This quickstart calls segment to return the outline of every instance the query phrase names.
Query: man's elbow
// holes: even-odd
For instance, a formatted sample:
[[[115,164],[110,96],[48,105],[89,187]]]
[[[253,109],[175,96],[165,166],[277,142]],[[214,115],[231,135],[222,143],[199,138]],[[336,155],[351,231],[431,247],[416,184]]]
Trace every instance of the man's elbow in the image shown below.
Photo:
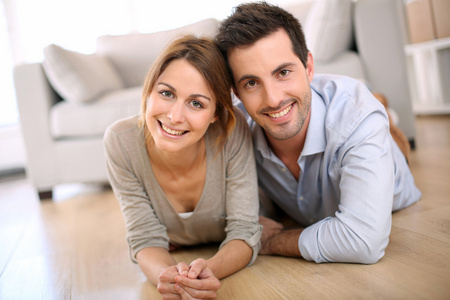
[[[362,244],[357,250],[355,254],[356,261],[354,261],[355,263],[366,264],[375,264],[384,256],[386,247],[388,243],[383,240],[375,241],[373,240]]]
[[[374,264],[378,262],[384,255],[384,248],[383,250],[379,250],[361,251],[358,255],[358,261],[356,261],[356,263],[365,264]]]
[[[326,260],[328,261],[346,263],[371,264],[375,264],[384,256],[387,243],[383,241],[379,240],[378,241],[374,240],[366,241],[359,239],[358,241],[348,246],[345,250],[341,248],[340,254],[337,255]]]

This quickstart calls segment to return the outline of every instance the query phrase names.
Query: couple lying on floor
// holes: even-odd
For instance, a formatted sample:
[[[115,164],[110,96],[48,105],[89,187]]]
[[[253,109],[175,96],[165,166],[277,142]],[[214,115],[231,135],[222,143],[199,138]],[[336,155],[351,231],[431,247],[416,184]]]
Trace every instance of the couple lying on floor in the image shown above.
[[[164,298],[182,299],[199,298],[215,298],[221,279],[253,263],[259,254],[297,257],[318,262],[376,263],[383,255],[389,239],[392,211],[406,207],[419,200],[421,193],[416,187],[407,162],[408,149],[392,137],[390,130],[399,130],[391,123],[384,107],[361,82],[350,78],[334,75],[314,75],[313,57],[307,48],[299,20],[281,8],[265,3],[241,4],[230,17],[223,22],[214,41],[188,35],[180,37],[168,45],[151,68],[145,80],[140,114],[111,124],[104,137],[109,178],[115,194],[119,201],[125,222],[132,260],[137,262],[149,281],[155,284]],[[211,258],[177,263],[169,251],[181,246],[200,244],[220,241],[219,251]],[[297,229],[285,230],[279,221],[259,215],[258,185],[265,195],[299,225]],[[240,109],[233,105],[230,90],[240,101]]]

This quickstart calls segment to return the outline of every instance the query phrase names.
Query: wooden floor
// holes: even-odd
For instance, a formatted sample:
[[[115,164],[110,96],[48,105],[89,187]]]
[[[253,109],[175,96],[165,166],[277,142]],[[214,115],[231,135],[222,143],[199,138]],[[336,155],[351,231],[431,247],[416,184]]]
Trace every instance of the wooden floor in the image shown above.
[[[118,205],[112,192],[94,187],[65,186],[55,192],[55,201],[39,202],[33,190],[22,177],[0,180],[0,299],[160,299],[155,287],[148,282],[137,266],[130,261],[125,236],[124,225]],[[340,264],[318,264],[296,259],[278,257],[260,256],[255,264],[223,280],[218,299],[445,299],[450,299],[450,116],[417,117],[416,150],[412,153],[411,164],[416,183],[424,195],[420,202],[393,215],[393,224],[390,242],[385,255],[376,265]],[[175,253],[176,259],[187,261],[197,257],[209,257],[217,250],[215,245],[182,250]]]

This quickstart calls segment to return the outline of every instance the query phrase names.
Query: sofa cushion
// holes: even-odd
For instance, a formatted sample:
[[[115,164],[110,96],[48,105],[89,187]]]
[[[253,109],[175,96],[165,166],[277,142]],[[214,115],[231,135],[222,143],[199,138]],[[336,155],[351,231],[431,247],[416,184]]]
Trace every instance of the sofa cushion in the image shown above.
[[[97,53],[107,56],[117,69],[124,82],[127,87],[142,86],[146,75],[153,62],[167,44],[179,34],[188,33],[194,34],[198,36],[214,37],[217,31],[220,22],[215,19],[210,18],[179,28],[160,32],[140,34],[131,34],[116,36],[103,36],[98,38],[97,43]]]
[[[108,93],[94,101],[83,105],[79,105],[64,101],[59,102],[53,106],[50,112],[50,130],[53,138],[58,139],[69,138],[102,137],[107,127],[114,122],[119,119],[135,115],[139,113],[141,101],[142,87],[136,87],[134,88],[124,89]]]
[[[310,10],[306,18],[304,25],[304,29],[307,45],[310,51],[313,55],[315,61],[325,62],[330,60],[342,52],[350,49],[353,43],[352,20],[352,11],[353,7],[352,0],[316,0]]]
[[[64,99],[73,103],[85,103],[97,98],[107,92],[123,88],[124,84],[111,63],[106,58],[96,54],[92,54],[88,55],[67,50],[53,44],[48,46],[44,50],[44,56],[43,67],[49,81],[57,93]]]
[[[351,77],[357,79],[366,83],[368,82],[367,76],[365,74],[361,60],[360,56],[356,52],[352,51],[344,51],[339,54],[335,56],[333,60],[324,63],[319,61],[314,63],[314,72],[317,74],[322,73],[343,75]]]

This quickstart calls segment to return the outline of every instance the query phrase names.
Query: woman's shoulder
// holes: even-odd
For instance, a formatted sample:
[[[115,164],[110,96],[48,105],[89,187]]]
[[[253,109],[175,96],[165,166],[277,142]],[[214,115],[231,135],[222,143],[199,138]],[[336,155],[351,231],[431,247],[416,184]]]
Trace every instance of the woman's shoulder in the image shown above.
[[[247,135],[249,131],[249,127],[246,118],[244,114],[238,107],[234,106],[233,108],[236,122],[233,130],[230,135],[229,139],[240,139]]]
[[[109,143],[114,140],[118,140],[123,141],[131,139],[135,139],[139,137],[141,131],[138,126],[138,115],[133,116],[122,119],[116,121],[107,128],[105,132],[104,139],[104,143]]]
[[[116,133],[118,133],[135,129],[136,131],[138,128],[138,115],[134,115],[129,117],[118,120],[111,124],[107,129],[107,131],[112,131]]]

